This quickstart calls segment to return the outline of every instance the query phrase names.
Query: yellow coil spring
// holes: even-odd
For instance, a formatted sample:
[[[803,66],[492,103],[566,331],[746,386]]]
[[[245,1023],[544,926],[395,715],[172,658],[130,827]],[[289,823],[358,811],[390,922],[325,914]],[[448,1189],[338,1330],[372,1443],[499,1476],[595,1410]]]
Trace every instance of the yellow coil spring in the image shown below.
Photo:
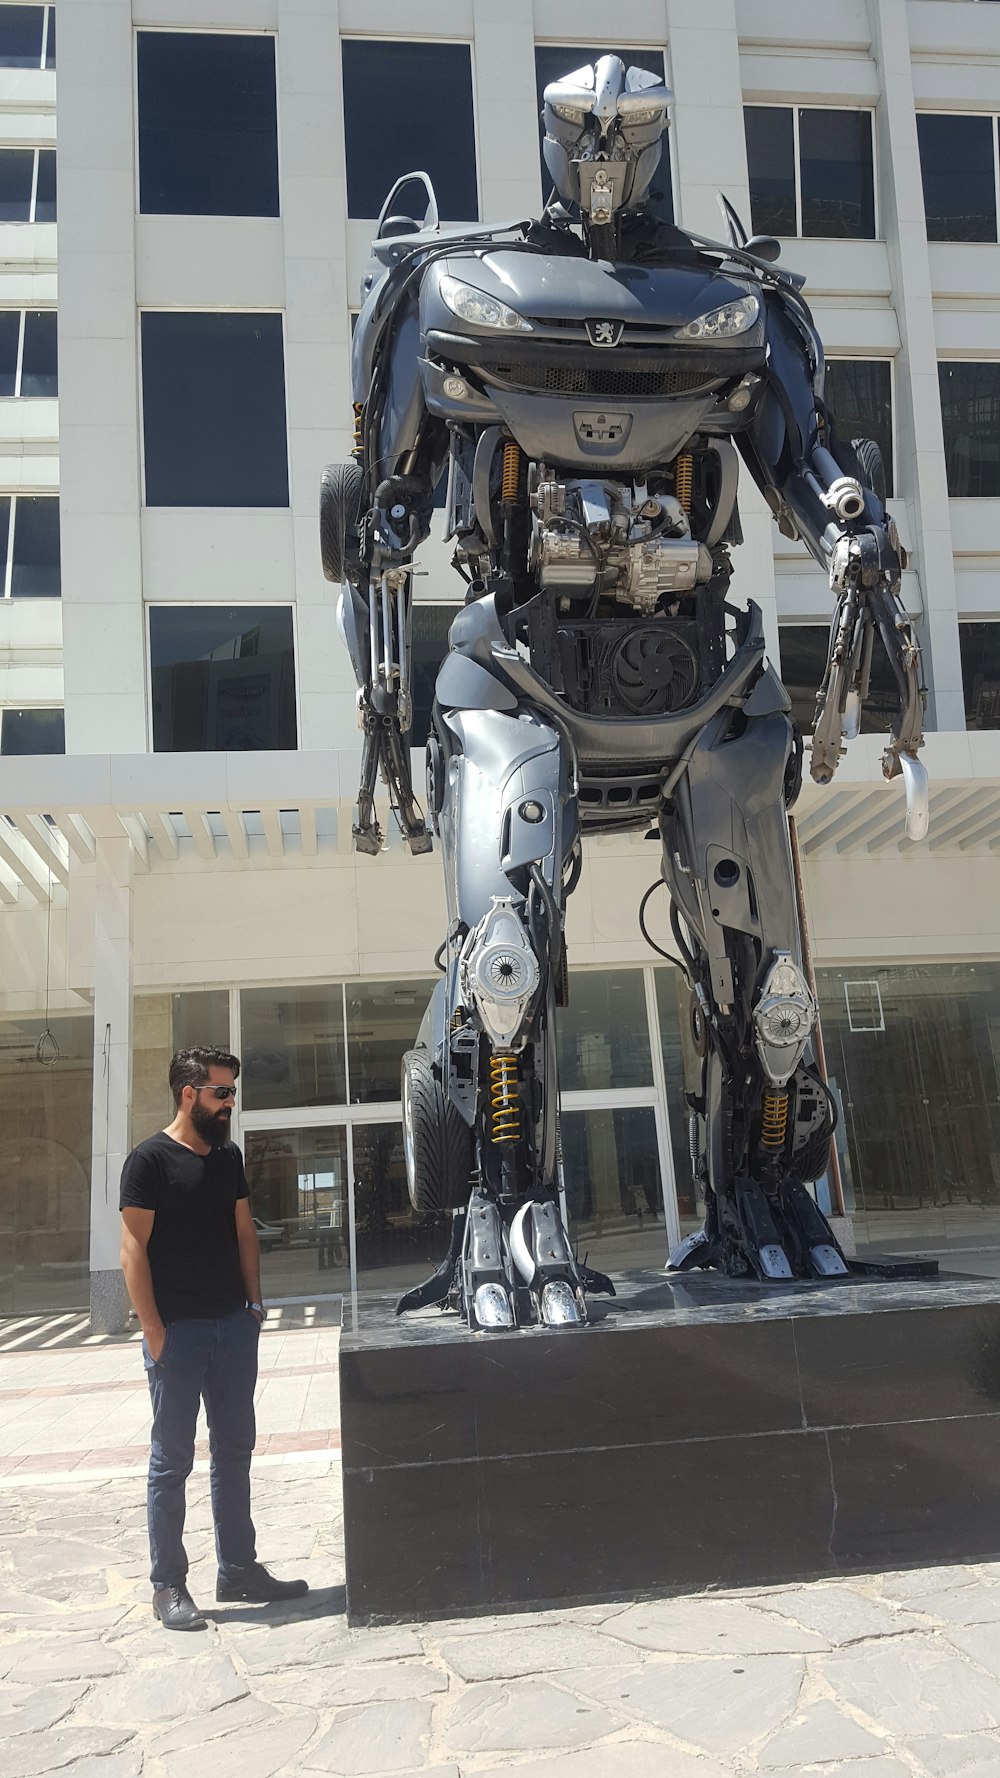
[[[693,456],[689,453],[682,453],[676,459],[674,465],[676,498],[685,509],[690,514],[693,495]]]
[[[520,1133],[520,1111],[517,1093],[517,1062],[513,1054],[491,1054],[489,1061],[491,1137],[494,1143],[506,1143],[518,1140]]]
[[[353,406],[354,418],[354,451],[360,451],[363,447],[363,426],[362,421],[363,405],[356,402]]]
[[[507,440],[503,448],[503,461],[501,498],[503,502],[514,501],[517,496],[521,457],[520,447],[514,440]]]
[[[780,1150],[785,1144],[789,1102],[789,1095],[786,1090],[766,1090],[763,1099],[761,1134],[761,1145],[766,1149],[774,1151]]]

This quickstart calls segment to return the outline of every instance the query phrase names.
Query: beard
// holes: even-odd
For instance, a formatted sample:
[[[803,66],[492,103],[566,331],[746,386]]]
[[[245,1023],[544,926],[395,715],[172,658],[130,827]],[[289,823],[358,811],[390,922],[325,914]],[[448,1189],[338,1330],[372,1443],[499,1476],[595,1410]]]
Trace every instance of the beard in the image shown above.
[[[191,1121],[199,1136],[214,1147],[222,1147],[228,1140],[232,1112],[227,1108],[213,1112],[202,1106],[200,1102],[195,1102],[191,1112]]]

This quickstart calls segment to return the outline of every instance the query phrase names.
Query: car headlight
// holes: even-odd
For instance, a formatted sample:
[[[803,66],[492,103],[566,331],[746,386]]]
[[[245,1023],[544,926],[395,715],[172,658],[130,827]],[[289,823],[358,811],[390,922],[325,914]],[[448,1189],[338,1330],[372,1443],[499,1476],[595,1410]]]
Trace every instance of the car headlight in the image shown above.
[[[440,278],[439,289],[444,303],[459,319],[485,327],[506,331],[528,332],[533,330],[531,324],[508,306],[484,292],[446,274]]]
[[[753,327],[760,313],[760,301],[755,295],[749,295],[702,315],[680,329],[677,337],[682,339],[703,340],[730,338],[744,333]]]

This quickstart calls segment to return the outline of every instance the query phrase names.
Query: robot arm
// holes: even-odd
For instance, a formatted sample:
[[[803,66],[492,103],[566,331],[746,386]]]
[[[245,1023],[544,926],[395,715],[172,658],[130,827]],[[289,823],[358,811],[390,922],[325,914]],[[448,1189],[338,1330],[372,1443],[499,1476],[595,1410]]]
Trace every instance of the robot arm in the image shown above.
[[[818,694],[810,773],[818,783],[830,782],[843,749],[843,740],[857,734],[868,685],[875,635],[884,647],[897,683],[899,703],[882,766],[887,779],[903,775],[907,804],[906,831],[912,840],[925,837],[928,815],[927,773],[919,759],[925,702],[919,645],[899,594],[905,555],[881,494],[877,447],[861,452],[838,440],[822,399],[823,351],[802,299],[786,292],[769,297],[769,381],[751,429],[740,441],[746,461],[785,534],[802,539],[818,563],[827,570],[835,603],[827,665]]]

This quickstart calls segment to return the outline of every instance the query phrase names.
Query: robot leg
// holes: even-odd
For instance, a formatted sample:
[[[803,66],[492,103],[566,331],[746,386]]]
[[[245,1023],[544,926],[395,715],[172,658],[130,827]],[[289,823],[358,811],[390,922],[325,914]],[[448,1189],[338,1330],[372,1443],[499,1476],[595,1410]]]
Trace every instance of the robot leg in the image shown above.
[[[705,1229],[674,1252],[674,1267],[716,1266],[735,1276],[755,1276],[765,1281],[844,1275],[849,1269],[828,1225],[806,1187],[825,1170],[833,1124],[832,1102],[814,1063],[810,1042],[816,1019],[816,1004],[803,973],[797,905],[786,810],[797,788],[799,761],[784,692],[770,672],[757,685],[744,710],[725,710],[705,727],[669,789],[661,816],[665,877],[673,902],[672,921],[691,986],[692,1035],[702,1063],[700,1090],[690,1095],[692,1164],[706,1204]]]
[[[468,696],[463,707],[438,708],[429,749],[429,804],[443,857],[450,924],[443,952],[444,973],[422,1023],[416,1050],[404,1057],[404,1114],[409,1186],[415,1209],[456,1212],[451,1252],[436,1276],[407,1297],[460,1306],[471,1327],[496,1328],[584,1320],[584,1274],[573,1258],[559,1208],[557,1162],[558,1095],[554,1019],[565,992],[564,901],[578,872],[579,837],[571,759],[561,733],[534,712],[516,709],[514,697],[477,662],[465,660],[461,667]],[[407,1083],[423,1079],[418,1094]]]

